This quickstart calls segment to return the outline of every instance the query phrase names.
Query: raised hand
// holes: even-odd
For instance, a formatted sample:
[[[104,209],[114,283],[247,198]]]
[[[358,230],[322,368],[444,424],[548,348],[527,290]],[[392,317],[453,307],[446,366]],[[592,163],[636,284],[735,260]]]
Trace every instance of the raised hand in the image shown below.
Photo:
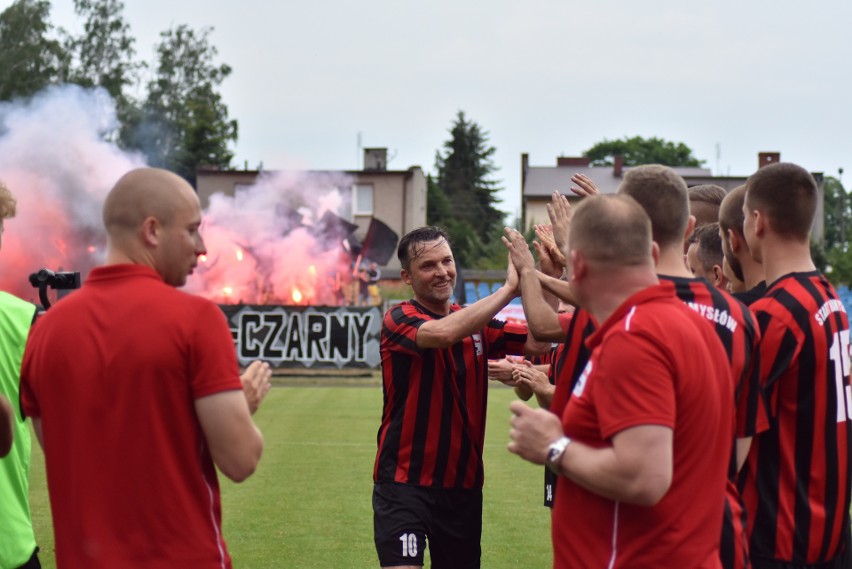
[[[515,268],[519,275],[529,270],[535,270],[535,261],[529,248],[522,234],[514,229],[506,227],[505,230],[506,235],[501,238],[509,253],[511,263]]]
[[[548,215],[551,221],[553,237],[556,245],[566,260],[570,253],[569,243],[569,237],[572,214],[571,207],[566,197],[557,192],[553,192],[551,203],[547,205]]]
[[[583,174],[577,173],[572,176],[571,180],[577,185],[570,188],[573,193],[582,197],[596,195],[600,193],[595,183],[587,176]]]
[[[567,265],[567,260],[556,245],[553,234],[551,225],[537,224],[534,227],[538,240],[532,243],[535,248],[539,259],[540,269],[543,273],[558,279],[562,275],[563,269]]]

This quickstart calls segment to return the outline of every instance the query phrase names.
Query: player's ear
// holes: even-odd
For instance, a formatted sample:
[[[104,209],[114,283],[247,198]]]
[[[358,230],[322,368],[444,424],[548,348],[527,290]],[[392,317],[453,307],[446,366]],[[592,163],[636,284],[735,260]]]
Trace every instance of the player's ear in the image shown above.
[[[726,235],[730,250],[735,253],[737,253],[740,246],[741,246],[742,242],[740,234],[732,229],[728,229],[726,232]]]
[[[655,267],[658,265],[660,256],[660,249],[658,243],[652,240],[651,254]]]
[[[570,261],[572,269],[572,276],[571,274],[572,281],[582,279],[585,275],[587,267],[584,257],[580,251],[575,249],[571,251],[571,259]]]
[[[159,236],[161,227],[162,227],[158,219],[153,216],[148,216],[143,221],[139,229],[140,235],[143,242],[144,243],[149,246],[154,247],[159,244]]]
[[[694,215],[689,215],[688,221],[686,229],[683,238],[683,242],[686,243],[690,236],[691,236],[695,229],[696,223],[696,219]]]
[[[722,287],[724,281],[724,277],[722,267],[719,265],[713,265],[712,271],[713,269],[714,278],[713,285],[717,287]]]
[[[759,236],[763,236],[764,232],[765,232],[768,221],[761,211],[756,210],[751,214],[754,218],[754,225],[755,235]]]

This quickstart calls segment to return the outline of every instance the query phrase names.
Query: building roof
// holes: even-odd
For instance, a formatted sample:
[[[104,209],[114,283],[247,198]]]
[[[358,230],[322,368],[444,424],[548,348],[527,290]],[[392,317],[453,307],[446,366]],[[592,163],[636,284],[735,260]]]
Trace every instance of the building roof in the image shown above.
[[[526,171],[523,191],[524,197],[549,197],[555,189],[564,194],[570,195],[570,188],[573,184],[570,177],[579,173],[588,176],[596,185],[602,194],[615,194],[618,187],[622,180],[622,176],[615,176],[613,166],[597,166],[567,165],[565,166],[549,166],[545,167],[529,166]],[[672,169],[686,179],[694,177],[711,177],[711,171],[705,168],[691,167],[678,167]],[[631,167],[623,167],[623,173],[629,171]]]

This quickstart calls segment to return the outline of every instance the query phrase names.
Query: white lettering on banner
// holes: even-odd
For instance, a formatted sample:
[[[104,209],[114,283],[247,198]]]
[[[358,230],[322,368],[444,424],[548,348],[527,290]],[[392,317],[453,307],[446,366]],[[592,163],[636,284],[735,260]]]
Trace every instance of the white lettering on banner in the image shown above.
[[[240,362],[246,364],[254,359],[262,359],[277,367],[293,363],[306,366],[335,367],[351,366],[376,367],[380,361],[378,350],[379,346],[380,315],[378,310],[358,311],[337,310],[331,311],[285,307],[272,308],[244,306],[239,308],[224,307],[227,316],[230,310],[229,322]]]
[[[721,310],[712,306],[691,302],[686,302],[687,306],[703,317],[714,323],[726,328],[733,333],[735,332],[738,324],[734,318],[725,310]]]
[[[820,326],[824,325],[825,321],[831,313],[838,312],[846,313],[846,309],[841,301],[837,299],[829,299],[822,305],[814,315],[815,319]]]

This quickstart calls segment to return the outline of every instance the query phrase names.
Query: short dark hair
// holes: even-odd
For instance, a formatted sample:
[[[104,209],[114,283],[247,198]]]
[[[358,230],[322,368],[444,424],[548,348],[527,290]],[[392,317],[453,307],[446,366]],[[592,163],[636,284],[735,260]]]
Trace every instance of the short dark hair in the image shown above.
[[[696,227],[714,223],[718,221],[720,206],[726,194],[724,189],[718,185],[704,184],[688,188],[688,197],[690,210],[690,214],[694,216],[696,220]]]
[[[687,186],[682,177],[668,167],[660,165],[646,165],[630,169],[626,174],[618,190],[618,194],[626,195],[636,200],[651,220],[653,239],[663,248],[682,244],[688,222],[689,214],[689,207],[687,195]]]
[[[702,226],[695,230],[694,234],[697,245],[697,255],[705,271],[709,271],[715,265],[722,266],[724,258],[718,222]]]
[[[746,180],[745,204],[749,211],[761,211],[765,216],[772,231],[783,237],[804,241],[808,239],[815,215],[817,202],[817,185],[812,175],[802,167],[791,163],[775,163],[761,168]]]
[[[582,199],[574,211],[570,231],[570,241],[572,250],[577,250],[583,253],[585,257],[594,262],[624,266],[633,266],[645,264],[651,260],[651,222],[644,210],[637,202],[628,196],[592,196]]]
[[[741,185],[730,191],[722,202],[719,212],[719,224],[721,228],[726,234],[728,230],[735,230],[739,235],[743,235],[743,227],[744,219],[743,206],[745,198],[746,186]]]
[[[412,230],[403,236],[398,245],[397,256],[403,269],[409,270],[411,261],[417,257],[422,251],[422,247],[418,247],[418,244],[441,239],[445,240],[449,245],[449,237],[445,230],[436,226],[425,226]]]

